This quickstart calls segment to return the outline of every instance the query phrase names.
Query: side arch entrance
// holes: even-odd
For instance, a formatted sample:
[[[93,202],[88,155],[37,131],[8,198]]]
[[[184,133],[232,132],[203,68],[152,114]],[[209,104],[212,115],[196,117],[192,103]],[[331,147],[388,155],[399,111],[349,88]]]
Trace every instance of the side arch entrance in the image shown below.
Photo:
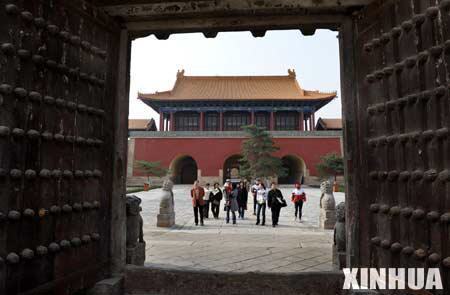
[[[171,175],[173,180],[175,184],[192,184],[198,177],[198,167],[196,162],[191,156],[186,155],[180,156],[173,160],[170,166]]]
[[[303,160],[299,157],[295,155],[287,155],[281,158],[283,165],[287,172],[287,175],[278,179],[279,184],[293,184],[297,182],[302,182],[302,180],[305,174],[306,168],[306,166]]]
[[[223,168],[223,180],[224,184],[227,179],[235,179],[240,178],[239,169],[240,169],[240,165],[239,160],[240,160],[242,156],[238,154],[229,157],[225,160]]]

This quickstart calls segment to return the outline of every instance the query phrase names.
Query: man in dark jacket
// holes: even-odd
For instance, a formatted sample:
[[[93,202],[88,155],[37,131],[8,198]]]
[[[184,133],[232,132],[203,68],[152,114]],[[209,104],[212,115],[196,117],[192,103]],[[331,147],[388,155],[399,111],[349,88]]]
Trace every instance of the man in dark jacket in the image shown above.
[[[237,200],[239,209],[238,207],[238,210],[239,218],[244,219],[244,213],[247,208],[248,192],[246,187],[245,186],[244,182],[240,182],[238,189],[238,195]]]
[[[276,183],[274,181],[271,185],[271,188],[268,194],[268,207],[271,208],[272,216],[272,226],[275,227],[278,225],[279,216],[281,208],[286,206],[286,203],[283,197],[281,192],[277,187]]]

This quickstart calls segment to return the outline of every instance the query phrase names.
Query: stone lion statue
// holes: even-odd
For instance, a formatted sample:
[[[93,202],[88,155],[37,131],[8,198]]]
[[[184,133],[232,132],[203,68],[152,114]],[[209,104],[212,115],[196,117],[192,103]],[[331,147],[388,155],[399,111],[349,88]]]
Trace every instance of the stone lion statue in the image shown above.
[[[140,205],[142,201],[140,198],[134,195],[126,196],[126,204],[127,226],[127,240],[126,242],[128,247],[135,247],[138,242],[144,242],[143,235],[143,221],[142,217],[140,213],[142,209]]]
[[[157,216],[157,227],[170,227],[175,224],[175,220],[174,199],[173,190],[174,183],[169,179],[164,181],[161,192],[159,213]]]
[[[345,251],[346,247],[346,240],[345,235],[346,237],[345,222],[345,204],[346,203],[342,202],[336,206],[336,217],[337,221],[335,226],[334,235],[334,242],[336,246],[337,251],[341,251],[339,252]]]
[[[328,180],[321,183],[320,187],[322,194],[321,193],[320,204],[320,208],[324,209],[325,210],[334,210],[336,205],[335,204],[335,200],[333,194],[333,186],[332,182]]]
[[[174,203],[173,192],[172,190],[174,185],[172,181],[170,180],[165,180],[163,183],[162,188],[162,192],[160,200],[160,213],[164,214],[165,213],[172,212],[174,208]]]

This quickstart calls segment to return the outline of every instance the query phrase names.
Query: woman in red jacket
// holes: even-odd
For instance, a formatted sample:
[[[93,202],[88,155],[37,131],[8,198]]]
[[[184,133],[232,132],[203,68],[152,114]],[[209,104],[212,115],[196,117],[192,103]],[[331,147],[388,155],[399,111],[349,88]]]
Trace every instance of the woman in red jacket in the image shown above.
[[[295,188],[292,193],[291,199],[295,206],[295,220],[297,220],[297,214],[299,222],[301,222],[302,215],[302,211],[303,203],[306,202],[306,196],[305,191],[301,188],[301,184],[296,182],[295,187]]]
[[[193,187],[191,190],[192,206],[193,204],[195,223],[197,227],[198,225],[198,215],[200,215],[200,225],[204,227],[203,216],[203,207],[205,203],[203,199],[205,192],[203,188],[199,185],[199,181],[197,180],[193,183]]]

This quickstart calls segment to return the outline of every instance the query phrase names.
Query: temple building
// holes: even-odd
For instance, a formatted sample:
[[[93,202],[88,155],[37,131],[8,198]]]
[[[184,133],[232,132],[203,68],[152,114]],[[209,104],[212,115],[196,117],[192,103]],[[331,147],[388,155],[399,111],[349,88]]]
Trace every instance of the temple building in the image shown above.
[[[245,135],[241,130],[242,126],[254,124],[270,131],[279,150],[276,155],[282,158],[284,164],[289,171],[288,176],[278,180],[282,183],[293,183],[303,178],[308,180],[317,175],[315,167],[321,156],[332,152],[341,154],[341,131],[315,131],[315,113],[336,97],[336,92],[327,93],[302,89],[299,84],[294,70],[288,70],[288,75],[280,76],[186,76],[183,70],[177,72],[177,79],[172,90],[147,94],[139,93],[138,98],[159,114],[159,131],[130,131],[129,163],[129,177],[137,177],[141,174],[130,165],[136,160],[159,161],[170,170],[177,183],[191,183],[196,179],[206,182],[217,182],[222,183],[225,179],[238,176],[241,143],[245,139]]]
[[[342,119],[336,118],[319,118],[317,121],[315,130],[333,130],[338,131],[342,130]]]

